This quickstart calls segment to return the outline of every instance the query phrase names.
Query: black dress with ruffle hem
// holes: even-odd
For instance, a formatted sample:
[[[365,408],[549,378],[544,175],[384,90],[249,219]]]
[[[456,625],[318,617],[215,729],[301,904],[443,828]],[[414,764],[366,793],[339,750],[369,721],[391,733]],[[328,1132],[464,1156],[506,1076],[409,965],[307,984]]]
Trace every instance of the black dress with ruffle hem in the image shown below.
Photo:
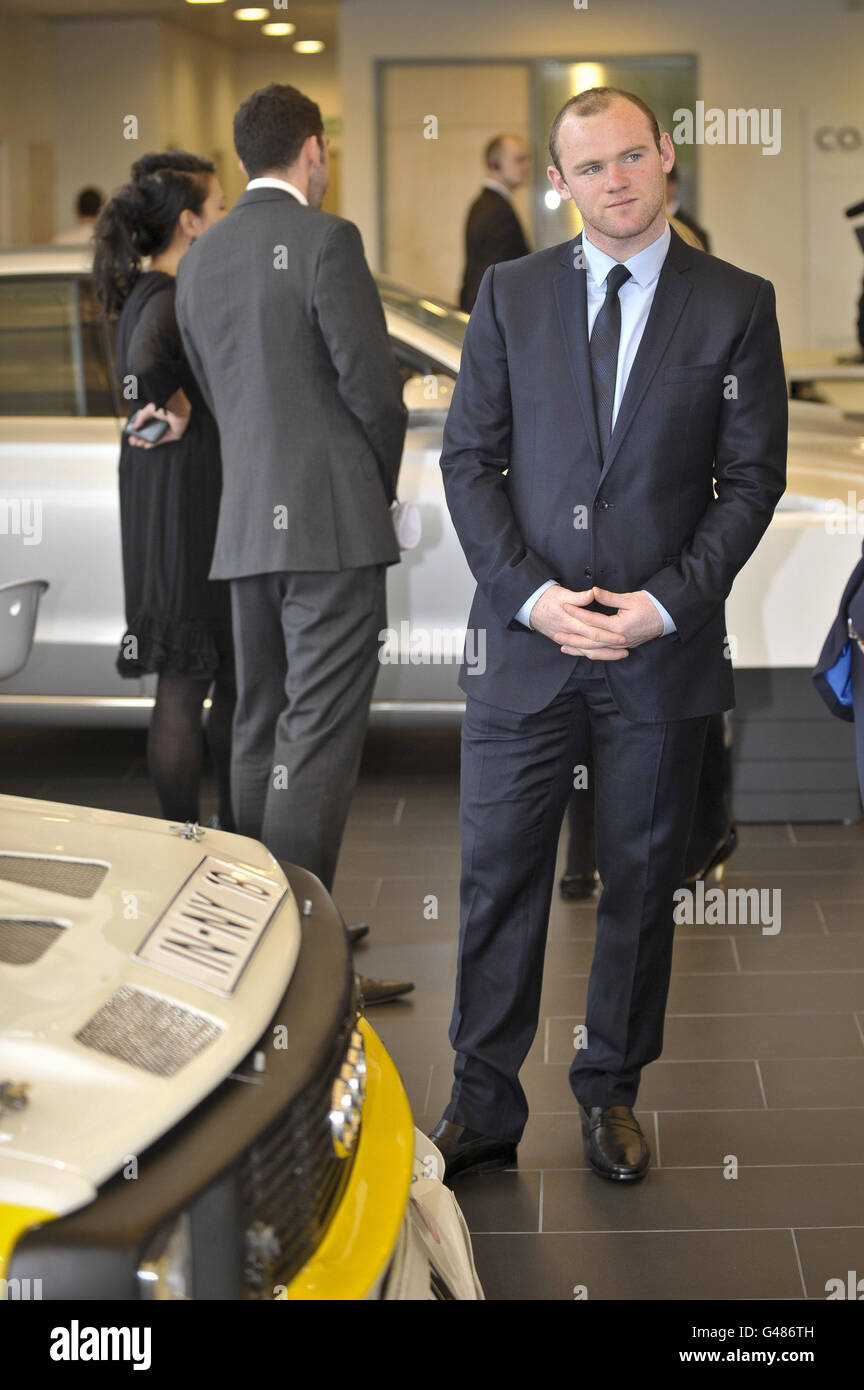
[[[150,400],[161,408],[180,386],[192,405],[189,423],[181,439],[147,450],[135,447],[124,436],[119,465],[121,531],[127,629],[120,646],[116,669],[126,678],[165,671],[210,680],[233,666],[229,583],[208,580],[215,538],[221,491],[221,465],[218,429],[185,358],[174,308],[175,279],[162,271],[141,273],[125,302],[116,327],[116,368],[132,414]]]

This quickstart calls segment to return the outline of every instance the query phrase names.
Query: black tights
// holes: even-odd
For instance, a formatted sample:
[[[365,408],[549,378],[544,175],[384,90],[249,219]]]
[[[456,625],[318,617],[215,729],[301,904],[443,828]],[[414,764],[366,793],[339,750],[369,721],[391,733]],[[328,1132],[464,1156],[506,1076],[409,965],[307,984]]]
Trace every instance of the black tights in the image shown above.
[[[155,704],[148,734],[147,751],[149,772],[156,788],[164,819],[183,822],[200,820],[199,797],[203,744],[201,729],[202,705],[212,681],[171,673],[160,673]],[[212,700],[206,727],[207,744],[215,772],[218,790],[218,815],[221,829],[234,830],[230,798],[230,766],[231,732],[237,688],[232,673],[219,675],[213,683]]]

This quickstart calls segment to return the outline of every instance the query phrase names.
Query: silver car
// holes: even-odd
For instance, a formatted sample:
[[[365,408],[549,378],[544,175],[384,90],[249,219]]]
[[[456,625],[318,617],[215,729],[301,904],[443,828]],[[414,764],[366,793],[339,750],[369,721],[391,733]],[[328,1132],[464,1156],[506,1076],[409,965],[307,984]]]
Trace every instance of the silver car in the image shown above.
[[[23,671],[0,686],[0,719],[8,722],[145,723],[152,705],[155,679],[121,680],[114,663],[124,624],[117,476],[121,422],[114,415],[108,336],[94,296],[88,251],[69,248],[0,253],[0,584],[32,577],[47,580],[31,658]],[[416,504],[422,523],[421,542],[388,571],[388,620],[372,711],[373,721],[425,726],[458,722],[464,704],[455,679],[474,584],[446,508],[438,463],[444,422],[458,369],[467,316],[379,277],[391,344],[404,378],[409,423],[399,482],[399,500]],[[731,655],[739,668],[804,668],[813,664],[842,586],[860,553],[860,532],[848,500],[860,488],[864,455],[862,415],[829,405],[794,399],[790,403],[790,486],[765,537],[736,583],[727,611]]]

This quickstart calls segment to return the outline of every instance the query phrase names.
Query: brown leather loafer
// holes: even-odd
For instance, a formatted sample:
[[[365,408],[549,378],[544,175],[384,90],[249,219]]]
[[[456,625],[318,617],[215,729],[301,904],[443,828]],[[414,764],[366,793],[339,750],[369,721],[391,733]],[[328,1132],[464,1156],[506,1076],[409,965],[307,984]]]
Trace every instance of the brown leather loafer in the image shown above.
[[[607,1179],[615,1181],[635,1181],[643,1178],[650,1164],[650,1154],[646,1140],[631,1107],[619,1105],[586,1109],[580,1102],[579,1106],[586,1159],[594,1172]]]

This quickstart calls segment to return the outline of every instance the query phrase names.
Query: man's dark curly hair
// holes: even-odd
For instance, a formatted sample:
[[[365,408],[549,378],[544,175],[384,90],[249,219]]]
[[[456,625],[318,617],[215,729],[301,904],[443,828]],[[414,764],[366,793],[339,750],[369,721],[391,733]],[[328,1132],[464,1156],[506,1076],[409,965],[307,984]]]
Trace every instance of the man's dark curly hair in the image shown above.
[[[296,163],[303,145],[311,134],[323,140],[324,128],[319,106],[293,86],[274,83],[251,94],[238,109],[234,118],[234,139],[236,151],[251,179],[269,170],[287,169]]]

